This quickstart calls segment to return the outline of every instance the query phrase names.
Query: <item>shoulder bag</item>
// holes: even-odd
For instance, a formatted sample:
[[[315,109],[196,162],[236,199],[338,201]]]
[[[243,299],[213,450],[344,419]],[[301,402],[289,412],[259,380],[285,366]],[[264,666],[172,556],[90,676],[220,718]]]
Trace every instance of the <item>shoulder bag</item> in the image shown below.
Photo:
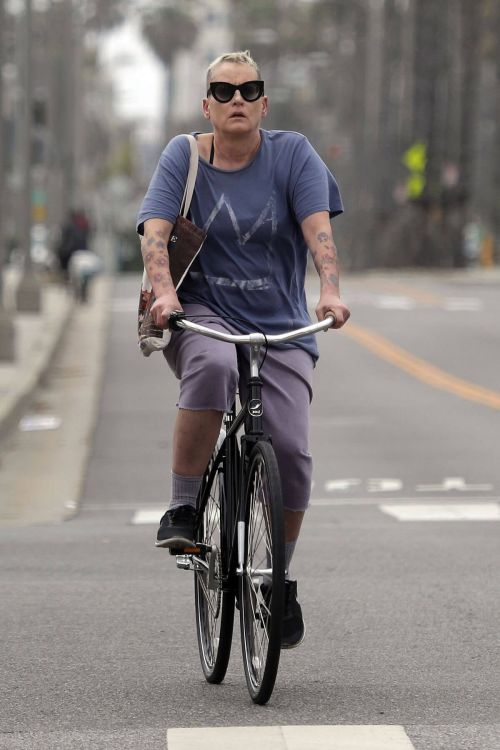
[[[190,164],[180,211],[172,230],[168,244],[168,252],[170,273],[176,290],[180,287],[191,266],[201,249],[207,233],[200,229],[187,218],[195,186],[199,160],[197,143],[194,137],[186,134],[190,145]],[[148,356],[154,351],[162,350],[167,346],[171,333],[155,324],[150,312],[152,306],[156,299],[146,269],[144,269],[140,293],[138,313],[138,329],[139,345],[144,356]]]

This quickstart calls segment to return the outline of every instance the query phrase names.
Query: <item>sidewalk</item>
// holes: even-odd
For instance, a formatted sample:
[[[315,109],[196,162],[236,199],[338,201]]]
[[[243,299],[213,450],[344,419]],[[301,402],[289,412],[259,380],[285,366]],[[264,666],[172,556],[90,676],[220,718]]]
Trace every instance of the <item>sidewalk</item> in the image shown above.
[[[3,430],[2,457],[0,468],[0,527],[19,525],[60,522],[72,517],[77,511],[97,414],[110,308],[109,302],[112,279],[103,275],[97,278],[92,285],[88,303],[78,305],[64,288],[49,285],[43,289],[43,312],[39,315],[25,316],[15,324],[19,331],[19,357],[15,363],[1,366],[1,386],[7,398],[3,399],[0,426]],[[23,424],[16,428],[22,416]]]
[[[13,302],[18,279],[18,270],[9,270],[4,273],[4,284],[5,304],[12,317],[15,330],[15,358],[13,362],[0,362],[0,441],[15,426],[29,402],[31,396],[49,368],[65,331],[71,319],[74,306],[74,298],[62,285],[43,283],[41,287],[42,304],[40,314],[22,314],[15,312]]]

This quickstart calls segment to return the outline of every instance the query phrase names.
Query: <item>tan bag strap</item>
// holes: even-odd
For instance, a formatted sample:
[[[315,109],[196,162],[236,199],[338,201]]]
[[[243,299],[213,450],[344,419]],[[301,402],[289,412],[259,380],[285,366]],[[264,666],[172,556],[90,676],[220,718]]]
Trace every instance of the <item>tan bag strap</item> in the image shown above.
[[[196,139],[191,134],[185,134],[190,144],[190,158],[189,169],[180,212],[182,216],[186,217],[190,207],[194,190],[198,170],[199,156]],[[148,292],[152,291],[152,286],[145,268],[144,267],[141,289]]]
[[[180,212],[183,217],[186,217],[190,207],[194,190],[197,175],[199,159],[198,149],[196,140],[192,135],[186,134],[186,138],[188,139],[190,146],[190,161],[188,174]]]

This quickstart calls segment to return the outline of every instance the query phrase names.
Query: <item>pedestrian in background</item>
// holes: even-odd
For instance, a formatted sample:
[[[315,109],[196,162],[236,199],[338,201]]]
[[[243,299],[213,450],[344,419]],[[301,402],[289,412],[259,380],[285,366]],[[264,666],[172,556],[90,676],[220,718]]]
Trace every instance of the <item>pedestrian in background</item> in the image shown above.
[[[60,240],[56,251],[59,263],[64,279],[68,281],[68,268],[71,257],[77,250],[87,250],[88,246],[90,231],[90,225],[89,220],[86,214],[83,210],[71,210],[68,214],[65,222],[62,227]]]

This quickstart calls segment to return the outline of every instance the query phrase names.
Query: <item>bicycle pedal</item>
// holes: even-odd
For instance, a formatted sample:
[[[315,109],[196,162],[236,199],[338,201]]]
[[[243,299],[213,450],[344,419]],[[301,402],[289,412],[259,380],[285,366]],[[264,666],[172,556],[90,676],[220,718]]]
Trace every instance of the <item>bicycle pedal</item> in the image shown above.
[[[191,568],[192,561],[189,555],[176,555],[176,565],[178,569],[190,570]]]
[[[169,554],[175,556],[193,554],[198,554],[202,551],[200,546],[192,546],[188,547],[169,548]]]

